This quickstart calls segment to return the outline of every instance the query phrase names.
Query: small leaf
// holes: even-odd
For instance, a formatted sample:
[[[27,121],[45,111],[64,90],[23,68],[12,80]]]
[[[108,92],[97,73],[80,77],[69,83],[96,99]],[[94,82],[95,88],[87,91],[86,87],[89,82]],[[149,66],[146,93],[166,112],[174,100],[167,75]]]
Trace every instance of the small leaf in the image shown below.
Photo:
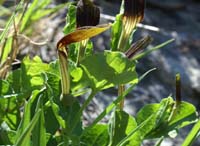
[[[12,93],[11,90],[10,84],[5,80],[0,80],[0,98],[2,95],[11,94]]]
[[[100,90],[112,87],[116,85],[128,83],[132,83],[134,84],[138,82],[137,74],[136,73],[135,68],[135,64],[127,59],[125,55],[119,52],[111,52],[105,51],[104,53],[100,53],[87,57],[82,61],[81,65],[86,73],[90,82],[90,85],[92,88]]]
[[[140,129],[141,133],[141,137],[147,138],[147,137],[149,138],[151,132],[156,132],[156,128],[160,126],[160,125],[164,123],[164,124],[167,123],[167,122],[170,112],[172,102],[172,98],[170,97],[167,98],[162,100],[160,104],[148,104],[146,105],[137,113],[136,120],[138,124],[138,125],[145,121],[146,120],[151,116],[152,116],[150,120]],[[159,136],[163,136],[161,135],[158,136],[159,139]]]
[[[119,110],[115,111],[114,116],[111,120],[110,132],[110,142],[109,146],[116,146],[118,143],[129,135],[131,131],[137,127],[137,124],[134,118],[125,112],[123,111],[117,111]],[[141,145],[140,132],[139,130],[133,134],[126,142],[126,146],[139,146]]]
[[[88,130],[87,129],[84,133],[84,130],[83,133],[81,136],[81,142],[83,146],[107,146],[108,144],[109,137],[108,132],[108,126],[106,126],[108,125],[99,124],[95,125],[92,129]]]

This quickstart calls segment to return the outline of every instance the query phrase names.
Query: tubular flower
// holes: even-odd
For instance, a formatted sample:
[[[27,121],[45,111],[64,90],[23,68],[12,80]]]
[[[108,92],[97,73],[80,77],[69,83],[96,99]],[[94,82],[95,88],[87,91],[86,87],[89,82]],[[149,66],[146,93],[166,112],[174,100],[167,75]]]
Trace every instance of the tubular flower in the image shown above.
[[[144,16],[144,5],[145,1],[143,0],[124,0],[124,12],[122,20],[124,26],[126,26],[126,28],[127,32],[131,33],[132,31],[136,26],[136,24],[142,21]]]
[[[80,0],[77,5],[76,22],[77,20],[77,28],[84,26],[94,26],[98,24],[99,24],[100,16],[100,11],[98,7],[93,4],[90,0]]]
[[[141,22],[144,16],[144,10],[145,0],[124,0],[124,12],[122,16],[122,26],[123,24],[122,32],[118,46],[118,49],[122,50],[120,51],[125,51],[126,47],[126,45],[128,42],[129,38],[131,34],[135,28],[137,24],[137,23]]]

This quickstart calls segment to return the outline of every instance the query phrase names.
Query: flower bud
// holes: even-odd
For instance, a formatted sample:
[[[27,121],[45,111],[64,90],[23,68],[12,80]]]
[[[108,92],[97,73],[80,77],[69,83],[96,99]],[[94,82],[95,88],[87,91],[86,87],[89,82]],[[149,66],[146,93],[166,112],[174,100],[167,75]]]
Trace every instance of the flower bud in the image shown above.
[[[77,28],[84,26],[94,26],[98,24],[100,19],[100,11],[98,7],[93,4],[90,0],[79,0],[78,4],[77,5],[76,22],[77,20]]]

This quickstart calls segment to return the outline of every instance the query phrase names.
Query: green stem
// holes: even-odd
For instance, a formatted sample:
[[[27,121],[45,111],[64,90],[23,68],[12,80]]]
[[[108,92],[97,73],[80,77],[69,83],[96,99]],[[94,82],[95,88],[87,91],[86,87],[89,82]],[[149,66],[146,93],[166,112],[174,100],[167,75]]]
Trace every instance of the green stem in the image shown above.
[[[181,77],[179,73],[177,74],[176,75],[176,104],[178,105],[181,101]]]
[[[181,78],[179,73],[177,74],[176,75],[176,101],[172,109],[172,111],[168,119],[168,121],[172,121],[171,120],[174,116],[177,111],[177,107],[180,105],[181,101]]]

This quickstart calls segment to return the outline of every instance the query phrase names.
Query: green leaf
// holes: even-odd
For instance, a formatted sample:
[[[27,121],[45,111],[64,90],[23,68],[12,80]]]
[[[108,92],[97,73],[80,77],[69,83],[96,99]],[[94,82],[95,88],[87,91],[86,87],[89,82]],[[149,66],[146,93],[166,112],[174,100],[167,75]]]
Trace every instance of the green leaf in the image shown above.
[[[7,59],[12,49],[13,37],[8,37],[10,38],[6,38],[8,39],[4,42],[6,43],[4,47],[2,47],[1,55],[1,59],[0,57],[1,61],[0,59],[1,63],[2,63]]]
[[[170,126],[178,126],[180,128],[188,125],[192,123],[197,120],[197,115],[195,106],[187,102],[182,101],[179,105],[178,104],[171,119],[169,123]]]
[[[51,1],[52,0],[39,1],[41,0],[34,0],[30,5],[25,14],[22,20],[20,31],[24,31],[28,26],[29,25],[31,24],[34,15],[38,17],[38,13],[37,12],[47,6]]]
[[[182,145],[183,146],[192,146],[193,142],[199,137],[200,131],[200,120],[198,120],[198,121],[194,126],[184,141]]]
[[[91,40],[88,40],[87,43],[85,50],[85,56],[89,56],[93,54],[93,44]]]
[[[145,138],[159,138],[162,136],[171,136],[175,136],[170,133],[175,132],[181,128],[190,124],[194,123],[197,118],[196,111],[195,107],[191,104],[185,102],[181,102],[175,109],[174,107],[176,102],[171,99],[173,98],[167,98],[162,100],[160,104],[153,104],[145,105],[138,113],[136,118],[138,123],[139,124],[149,117],[149,116],[153,115],[151,119],[147,124],[146,126],[141,129],[141,132]]]
[[[110,132],[110,142],[109,146],[116,146],[119,142],[130,134],[130,132],[137,127],[137,124],[134,118],[125,112],[123,111],[118,110],[116,111],[115,111],[114,115],[111,120],[111,124],[109,134]],[[125,145],[128,146],[139,146],[141,145],[140,132],[139,130],[136,132],[127,140]]]
[[[22,81],[21,82],[22,78],[21,73],[21,69],[17,69],[15,70],[10,73],[9,74],[7,78],[7,80],[10,85],[10,87],[11,87],[13,92],[16,93],[20,93],[21,91],[21,85],[22,87],[21,83]]]
[[[51,89],[52,93],[55,98],[58,98],[60,96],[61,92],[60,78],[61,77],[54,74],[47,72],[45,73],[48,79],[47,78],[47,83]]]
[[[35,114],[33,118],[27,126],[26,128],[21,135],[17,140],[15,144],[17,146],[26,146],[24,145],[28,146],[30,142],[29,137],[30,139],[31,133],[33,129],[37,123],[41,115],[41,110],[38,110],[36,114]]]
[[[22,140],[20,143],[23,141],[23,143],[27,146],[31,145],[30,144],[31,139],[30,139],[30,135],[28,137],[27,135],[23,135],[26,137],[26,140],[23,140],[23,138],[25,138],[21,136],[26,133],[25,132],[25,131],[27,132],[30,134],[29,132],[33,131],[32,130],[28,132],[26,131],[28,127],[28,126],[32,126],[30,125],[31,119],[31,109],[33,105],[34,102],[41,93],[45,91],[44,90],[38,91],[40,90],[36,90],[34,91],[33,91],[31,96],[29,100],[28,99],[28,103],[27,101],[24,106],[25,106],[24,108],[23,117],[19,125],[16,134],[17,132],[16,137],[16,142],[18,141],[19,143],[19,139],[22,138],[21,140]],[[41,114],[41,109],[40,112]],[[36,124],[35,122],[34,124]]]
[[[172,106],[170,105],[173,105],[173,101],[171,97],[169,97],[167,98],[162,100],[160,104],[148,104],[146,105],[137,113],[136,120],[138,124],[138,125],[145,121],[146,120],[151,116],[152,116],[150,120],[140,129],[141,133],[141,137],[146,138],[148,137],[149,138],[151,134],[151,132],[155,132],[157,128],[163,124],[167,123],[168,118],[169,118]],[[161,136],[163,135],[159,135],[158,138]]]
[[[35,113],[36,113],[40,110],[41,110],[41,114],[39,118],[37,123],[36,123],[35,127],[32,132],[32,144],[36,146],[46,146],[46,136],[45,121],[44,115],[43,102],[44,95],[42,94],[41,94],[38,100],[38,101]]]
[[[49,67],[48,64],[43,63],[40,58],[36,56],[32,59],[34,60],[30,60],[29,57],[25,57],[22,62],[21,67],[21,68],[14,71],[8,76],[8,81],[13,88],[13,89],[15,93],[28,94],[27,96],[30,96],[31,92],[36,89],[40,90],[41,89],[42,89],[44,84],[44,80],[41,74],[46,71],[47,71]]]
[[[60,76],[59,65],[59,63],[58,59],[49,63],[49,68],[47,72],[50,73],[57,75],[55,76]]]
[[[71,4],[68,6],[68,12],[66,18],[66,24],[63,30],[64,34],[68,34],[75,30],[76,26],[76,6],[75,6]]]
[[[12,95],[7,95],[0,97],[0,125],[3,121],[11,128],[9,129],[16,130],[17,127],[19,123],[20,115],[19,107],[17,106],[19,106],[17,102],[18,101],[16,97],[16,95],[10,94]]]
[[[52,102],[51,103],[52,110],[59,124],[62,128],[65,128],[66,127],[65,122],[65,121],[59,113],[60,111],[60,109],[58,105]]]
[[[0,99],[1,97],[2,96],[7,94],[11,94],[12,93],[11,90],[10,84],[5,80],[0,80]]]
[[[56,132],[60,127],[58,122],[54,114],[50,105],[48,107],[46,104],[45,109],[44,115],[45,119],[46,123],[45,121],[45,126],[47,133],[51,133],[53,136],[54,132],[55,134]]]
[[[107,146],[108,144],[109,137],[108,132],[108,126],[106,125],[100,124],[95,125],[92,129],[91,129],[87,131],[83,132],[83,134],[81,136],[81,146]]]
[[[116,85],[129,83],[133,83],[134,84],[138,82],[137,74],[135,70],[135,63],[128,60],[125,55],[119,52],[110,52],[106,51],[103,53],[98,53],[91,56],[87,57],[81,62],[81,66],[87,74],[90,86],[94,89],[96,89],[100,90],[112,87]]]
[[[0,45],[2,42],[2,40],[3,42],[8,33],[10,28],[13,23],[13,19],[14,20],[16,16],[16,12],[15,10],[12,14],[12,15],[7,22],[4,30],[1,34],[0,37]],[[21,2],[17,4],[19,5],[16,6],[16,10],[18,10],[22,5],[24,1],[25,0],[21,0],[23,1],[19,1]]]
[[[64,4],[60,4],[51,8],[49,8],[46,6],[50,4],[49,3],[50,1],[47,3],[42,4],[44,5],[40,5],[43,7],[38,7],[37,11],[33,14],[35,15],[32,15],[32,20],[35,21],[36,21],[42,18],[43,17],[44,17],[57,12],[58,11],[62,9],[67,5],[68,5],[68,3]],[[46,2],[48,1],[43,1]]]
[[[13,145],[15,140],[16,131],[10,129],[10,128],[4,121],[0,126],[0,145]]]
[[[117,51],[118,47],[117,49],[118,46],[118,43],[121,35],[122,29],[122,19],[121,21],[122,14],[118,14],[116,17],[116,19],[112,26],[111,35],[111,45],[112,51]]]

